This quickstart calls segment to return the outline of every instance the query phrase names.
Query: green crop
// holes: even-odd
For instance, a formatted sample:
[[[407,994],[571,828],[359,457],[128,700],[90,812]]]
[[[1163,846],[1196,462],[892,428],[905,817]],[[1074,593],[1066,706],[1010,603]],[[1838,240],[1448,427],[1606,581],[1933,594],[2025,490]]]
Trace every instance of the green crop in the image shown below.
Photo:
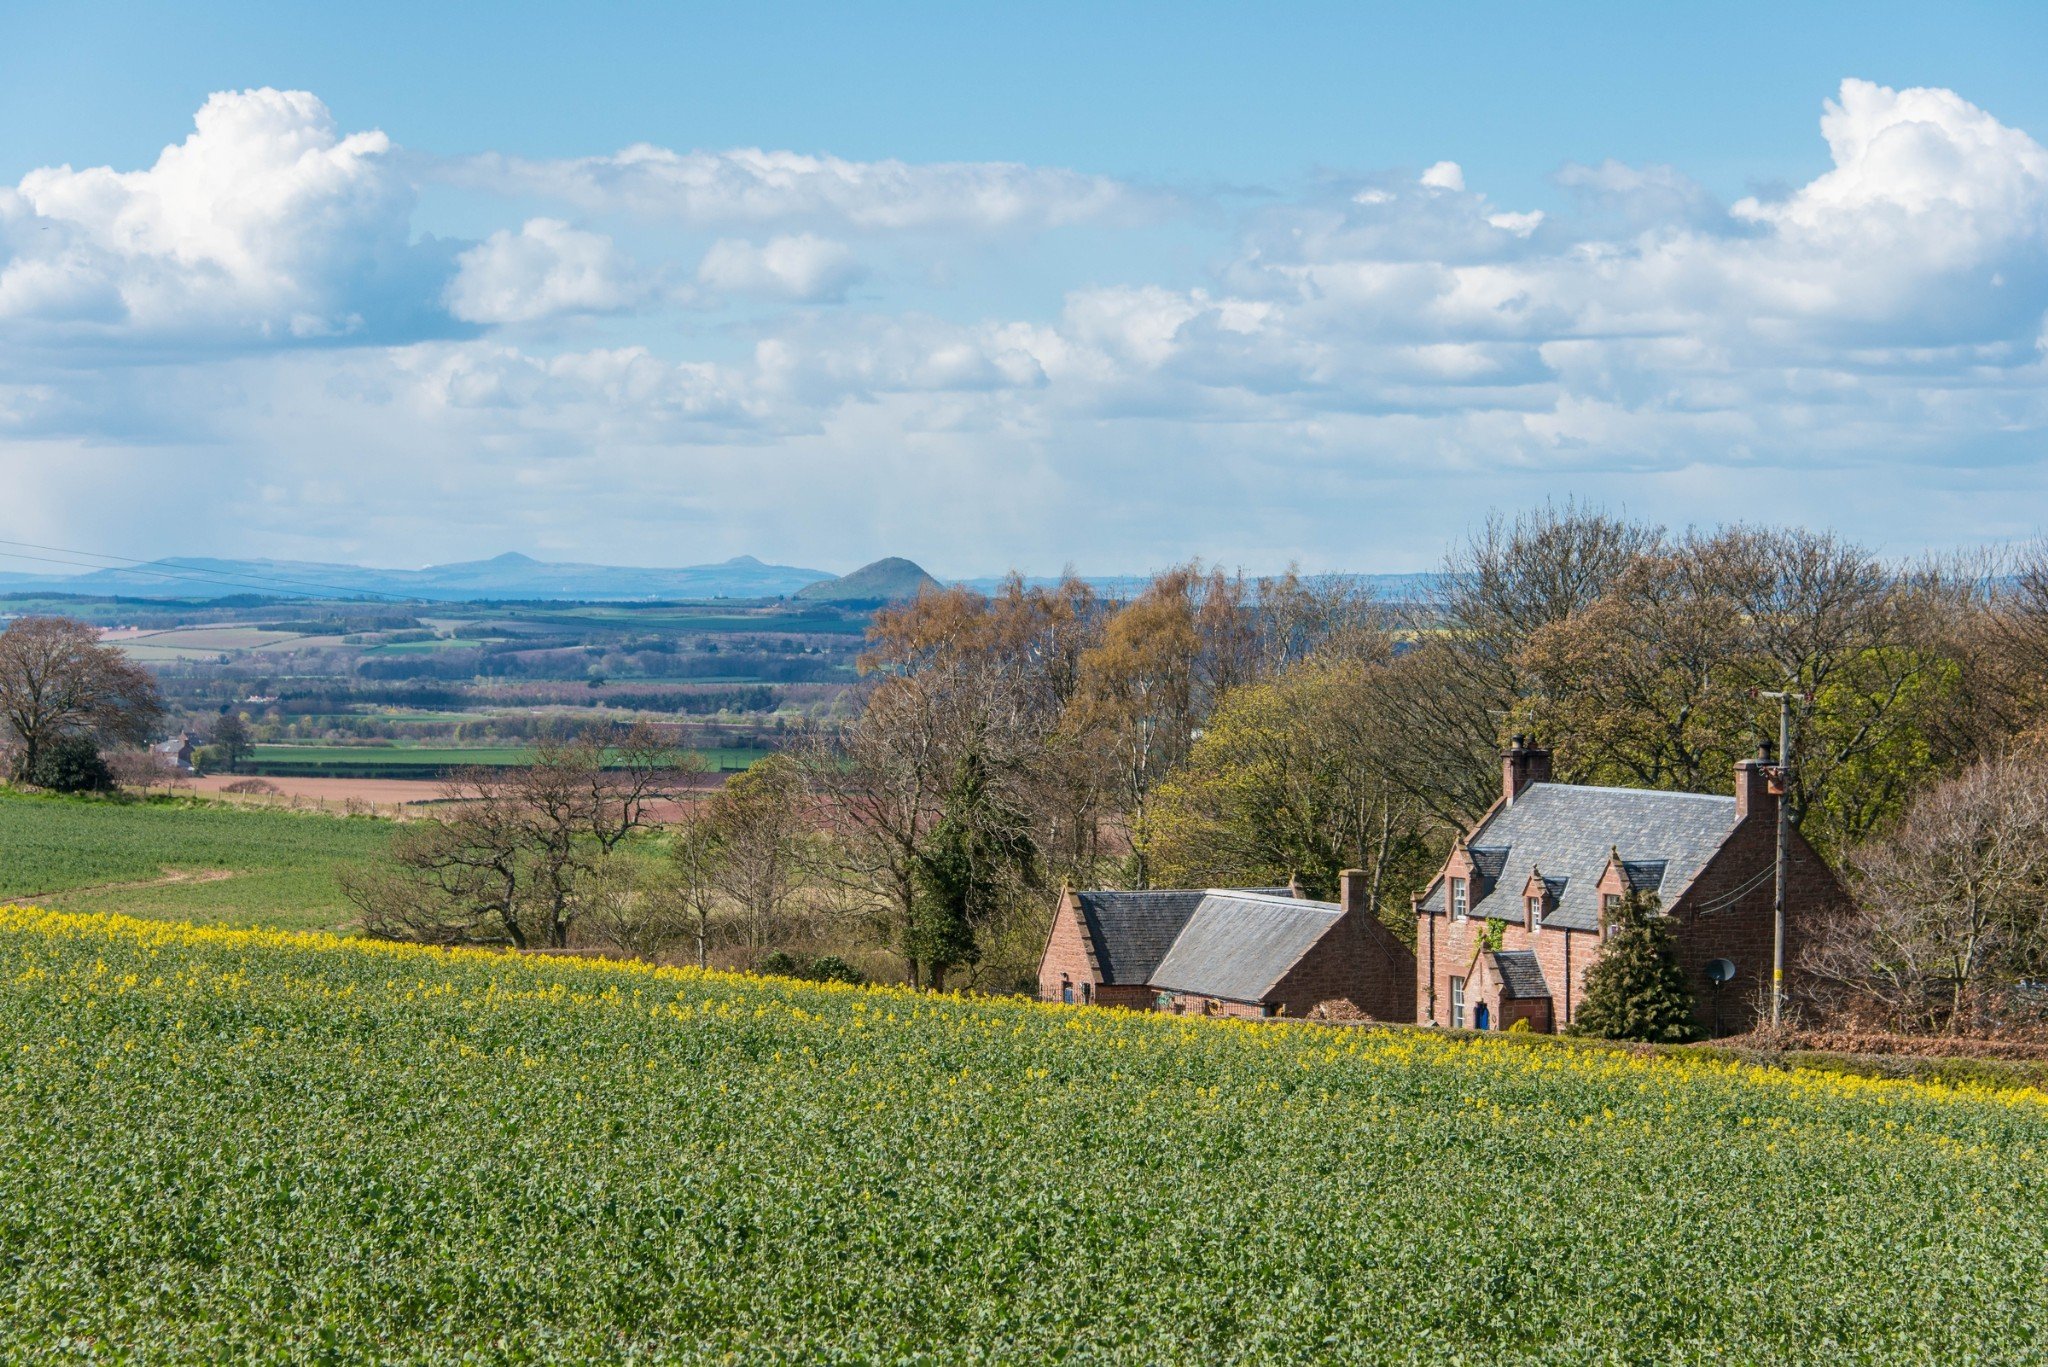
[[[15,910],[0,914],[0,1358],[532,1360],[1338,1362],[2022,1361],[2045,1354],[2048,1099],[1387,1030],[1199,1020],[643,968]]]
[[[33,900],[70,910],[114,910],[230,924],[333,929],[351,924],[356,914],[341,892],[338,876],[345,867],[366,867],[386,857],[394,828],[390,821],[172,800],[142,802],[32,796],[0,793],[0,900]]]

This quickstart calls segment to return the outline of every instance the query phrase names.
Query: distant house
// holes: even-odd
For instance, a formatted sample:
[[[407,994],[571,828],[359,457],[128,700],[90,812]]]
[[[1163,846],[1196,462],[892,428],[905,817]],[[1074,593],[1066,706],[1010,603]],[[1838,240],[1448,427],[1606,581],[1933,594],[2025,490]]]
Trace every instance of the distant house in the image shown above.
[[[159,743],[152,747],[153,752],[180,774],[191,774],[194,770],[194,748],[191,738],[188,734],[182,733]]]
[[[1346,873],[1340,903],[1306,900],[1290,888],[1063,892],[1038,973],[1042,998],[1073,1003],[1251,1017],[1304,1016],[1324,1001],[1346,1000],[1377,1020],[1412,1020],[1415,958],[1364,906],[1362,876]]]
[[[1504,1029],[1522,1020],[1534,1031],[1560,1031],[1571,1023],[1583,997],[1586,972],[1598,960],[1619,903],[1632,892],[1652,894],[1670,921],[1703,1025],[1729,1030],[1748,1027],[1766,1004],[1772,955],[1777,770],[1763,757],[1736,764],[1734,797],[1553,783],[1550,753],[1519,737],[1503,757],[1503,796],[1454,849],[1437,877],[1417,900],[1418,1021],[1457,1028]],[[1786,931],[1787,990],[1796,991],[1797,964],[1815,921],[1848,901],[1833,871],[1795,830],[1790,843]],[[1710,964],[1734,975],[1718,985],[1708,971]]]

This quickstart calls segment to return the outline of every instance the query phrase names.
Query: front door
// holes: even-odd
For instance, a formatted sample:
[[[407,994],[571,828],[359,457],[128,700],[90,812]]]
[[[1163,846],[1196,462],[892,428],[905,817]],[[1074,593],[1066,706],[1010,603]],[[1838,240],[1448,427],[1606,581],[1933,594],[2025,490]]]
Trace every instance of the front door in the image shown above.
[[[1474,1028],[1481,1031],[1490,1030],[1490,1009],[1487,1003],[1481,1002],[1476,1007],[1474,1013]]]

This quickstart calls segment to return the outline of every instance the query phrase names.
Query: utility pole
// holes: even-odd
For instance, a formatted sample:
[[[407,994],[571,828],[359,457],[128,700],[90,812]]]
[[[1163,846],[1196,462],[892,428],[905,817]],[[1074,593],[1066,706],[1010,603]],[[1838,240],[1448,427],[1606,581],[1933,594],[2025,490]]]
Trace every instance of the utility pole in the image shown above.
[[[1780,702],[1780,718],[1778,752],[1779,761],[1774,778],[1777,800],[1771,1002],[1771,1023],[1774,1028],[1780,1025],[1785,994],[1783,984],[1785,928],[1793,779],[1790,722],[1790,704],[1793,698],[1806,696],[1789,691],[1765,692],[1756,695]]]

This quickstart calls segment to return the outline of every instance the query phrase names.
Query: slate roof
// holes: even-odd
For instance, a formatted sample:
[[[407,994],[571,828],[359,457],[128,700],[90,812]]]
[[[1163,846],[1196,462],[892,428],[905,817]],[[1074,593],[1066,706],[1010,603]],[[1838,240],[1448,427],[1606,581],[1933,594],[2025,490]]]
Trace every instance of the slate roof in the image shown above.
[[[1158,889],[1142,891],[1076,891],[1075,899],[1093,941],[1104,985],[1147,985],[1154,981],[1152,975],[1210,892],[1203,890]],[[1241,890],[1256,896],[1292,899],[1288,889]]]
[[[1335,925],[1343,912],[1337,904],[1266,895],[1213,891],[1203,895],[1193,916],[1152,974],[1151,982],[1159,988],[1245,1002],[1262,1002],[1292,967]]]
[[[1512,1000],[1549,998],[1551,993],[1539,963],[1533,951],[1496,951],[1492,956],[1506,996]]]
[[[1685,891],[1737,824],[1733,797],[1544,783],[1526,788],[1511,805],[1501,807],[1467,840],[1476,860],[1479,849],[1507,851],[1499,874],[1474,887],[1470,915],[1521,921],[1520,896],[1535,868],[1554,886],[1564,883],[1543,925],[1590,931],[1599,927],[1597,884],[1614,850],[1620,851],[1631,885],[1655,891],[1667,908]],[[1419,908],[1426,915],[1444,915],[1440,876]]]

